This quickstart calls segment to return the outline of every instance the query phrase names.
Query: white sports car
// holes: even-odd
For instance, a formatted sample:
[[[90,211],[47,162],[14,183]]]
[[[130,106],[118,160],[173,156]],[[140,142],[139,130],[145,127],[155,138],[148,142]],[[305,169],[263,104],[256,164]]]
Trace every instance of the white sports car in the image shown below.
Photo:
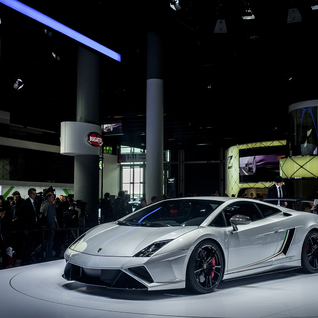
[[[187,288],[198,293],[206,293],[214,291],[222,279],[227,279],[294,267],[302,267],[307,272],[318,273],[318,216],[310,213],[295,211],[255,200],[215,197],[171,199],[148,206],[116,221],[97,226],[85,233],[69,246],[65,253],[66,264],[63,277],[68,280],[74,280],[88,284],[103,285],[109,288],[157,290]]]

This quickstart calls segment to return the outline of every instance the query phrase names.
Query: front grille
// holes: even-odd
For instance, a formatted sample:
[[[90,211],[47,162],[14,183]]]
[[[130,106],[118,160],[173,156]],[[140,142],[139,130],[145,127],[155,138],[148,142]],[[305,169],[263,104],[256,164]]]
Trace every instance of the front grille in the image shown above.
[[[147,270],[144,266],[139,266],[141,267],[137,267],[129,268],[129,272],[130,270],[135,275],[140,278],[144,280],[149,283],[153,283],[153,280],[151,276]]]
[[[89,269],[77,266],[70,263],[67,263],[65,267],[63,277],[68,280],[73,280],[84,283],[88,284],[99,285],[105,286],[109,288],[126,289],[131,289],[146,290],[147,288],[144,284],[140,283],[140,282],[124,272],[120,270]],[[139,274],[138,277],[142,278]]]

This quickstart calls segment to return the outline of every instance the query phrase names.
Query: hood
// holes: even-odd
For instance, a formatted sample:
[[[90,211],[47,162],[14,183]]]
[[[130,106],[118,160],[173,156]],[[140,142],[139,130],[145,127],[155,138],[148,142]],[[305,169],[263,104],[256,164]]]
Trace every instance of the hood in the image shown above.
[[[112,223],[108,223],[96,227],[85,234],[78,240],[69,247],[72,250],[83,253],[93,255],[113,257],[131,257],[142,249],[155,242],[163,240],[173,240],[191,231],[196,227],[140,227],[117,225]]]

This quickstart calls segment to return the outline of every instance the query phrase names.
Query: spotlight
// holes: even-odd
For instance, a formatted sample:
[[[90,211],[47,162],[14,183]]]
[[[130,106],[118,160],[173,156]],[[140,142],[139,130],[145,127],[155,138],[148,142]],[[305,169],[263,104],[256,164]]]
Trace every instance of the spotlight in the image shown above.
[[[242,9],[243,13],[242,11],[242,16],[241,16],[243,20],[253,20],[255,19],[255,15],[253,13],[249,4],[250,3],[245,2]]]
[[[215,26],[214,33],[227,33],[227,29],[224,17],[224,12],[221,1],[219,0],[217,4],[216,11],[217,21]]]
[[[170,6],[173,10],[177,11],[181,10],[180,0],[171,0],[170,2]]]
[[[318,10],[318,0],[313,0],[311,4],[311,8],[313,11]]]
[[[52,54],[53,58],[59,61],[60,59],[59,55],[58,55],[54,52],[52,52]]]
[[[226,25],[225,20],[221,19],[219,20],[217,20],[216,25],[214,31],[214,33],[227,33],[227,29]]]
[[[24,81],[23,83],[22,79],[18,78],[17,79],[13,86],[14,89],[19,90],[24,86]]]
[[[288,12],[287,23],[295,23],[300,22],[302,21],[302,17],[298,9],[296,8],[290,8],[292,9],[288,9]]]
[[[53,37],[53,35],[52,31],[48,30],[49,29],[44,29],[44,31],[45,35],[46,35],[51,38]]]

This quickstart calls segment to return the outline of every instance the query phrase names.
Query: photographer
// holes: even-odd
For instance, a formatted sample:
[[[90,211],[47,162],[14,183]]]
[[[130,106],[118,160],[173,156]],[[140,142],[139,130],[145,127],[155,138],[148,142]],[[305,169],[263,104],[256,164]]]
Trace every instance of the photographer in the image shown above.
[[[45,233],[45,238],[43,243],[43,247],[41,245],[32,253],[32,257],[34,261],[38,261],[41,255],[42,249],[44,248],[46,255],[45,259],[48,261],[52,260],[52,250],[55,231],[57,227],[56,214],[55,208],[53,202],[55,197],[53,193],[49,192],[46,192],[45,197],[41,205],[40,212],[41,217],[40,218],[43,226],[45,225],[47,229]]]

